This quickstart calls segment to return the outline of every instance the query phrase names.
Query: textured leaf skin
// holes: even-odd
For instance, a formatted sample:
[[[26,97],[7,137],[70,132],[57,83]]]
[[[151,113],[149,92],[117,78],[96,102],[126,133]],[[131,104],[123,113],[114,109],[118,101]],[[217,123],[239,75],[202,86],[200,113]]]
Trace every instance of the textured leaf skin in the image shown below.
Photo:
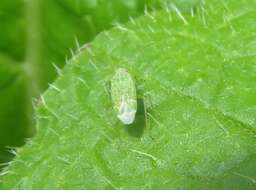
[[[92,0],[40,0],[40,6],[42,14],[41,19],[42,27],[41,25],[42,45],[41,49],[42,57],[42,75],[43,79],[41,85],[47,89],[49,81],[53,81],[56,76],[56,72],[51,63],[53,63],[60,67],[62,67],[65,63],[65,58],[69,58],[72,56],[70,50],[73,49],[77,49],[77,46],[89,42],[99,33],[109,28],[118,23],[125,23],[131,18],[137,17],[145,11],[145,7],[147,7],[148,11],[160,8],[174,2],[183,12],[190,11],[190,8],[196,5],[200,0],[131,0],[98,0],[100,1]],[[58,26],[56,30],[56,25]]]
[[[163,12],[141,18],[127,25],[113,29],[98,36],[89,49],[85,49],[75,56],[65,68],[63,74],[45,94],[38,109],[38,132],[35,138],[24,147],[6,171],[7,175],[3,179],[2,190],[15,189],[133,189],[224,189],[255,189],[256,169],[256,140],[255,136],[256,94],[255,81],[256,77],[255,36],[256,25],[255,20],[255,1],[247,0],[240,1],[230,0],[223,2],[212,0],[202,4],[194,16],[185,15]],[[135,124],[126,128],[118,122],[114,113],[107,85],[115,70],[120,67],[127,68],[136,79],[137,88],[145,98],[146,120],[145,125]],[[140,131],[135,136],[133,131]]]
[[[0,150],[3,149],[3,152],[7,152],[5,147],[8,146],[14,147],[23,145],[26,138],[31,137],[34,133],[34,119],[32,107],[32,97],[37,97],[42,91],[48,87],[48,83],[53,81],[57,74],[55,65],[60,68],[65,65],[65,59],[71,56],[70,49],[77,49],[77,44],[83,44],[93,39],[96,34],[105,29],[111,27],[114,22],[126,22],[129,17],[133,17],[137,16],[143,12],[145,4],[156,7],[160,6],[160,1],[132,0],[127,5],[127,1],[120,0],[108,1],[110,0],[97,1],[85,0],[77,2],[72,1],[46,0],[30,0],[26,1],[20,0],[1,0],[0,5],[0,99]],[[77,5],[84,8],[78,11],[74,9]],[[32,44],[28,42],[27,36],[32,38]],[[1,157],[6,155],[0,154],[0,164],[1,162]],[[36,25],[31,24],[32,22]]]

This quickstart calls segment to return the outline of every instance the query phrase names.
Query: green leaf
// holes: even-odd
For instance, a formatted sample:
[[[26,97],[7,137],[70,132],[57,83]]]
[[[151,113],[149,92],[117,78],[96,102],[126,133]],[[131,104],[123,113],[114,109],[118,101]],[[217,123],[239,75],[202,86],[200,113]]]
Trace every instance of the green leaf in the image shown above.
[[[65,59],[71,56],[70,50],[75,49],[85,43],[93,39],[94,36],[103,30],[110,27],[117,22],[125,22],[131,17],[137,16],[143,12],[145,4],[151,5],[155,7],[159,7],[162,1],[132,0],[128,2],[123,0],[108,1],[110,0],[99,1],[85,0],[73,1],[67,0],[63,1],[57,0],[31,0],[27,1],[19,0],[1,0],[0,5],[0,75],[0,149],[5,149],[2,151],[6,153],[5,146],[21,146],[24,142],[25,138],[31,137],[35,131],[34,127],[32,101],[32,97],[38,97],[41,92],[48,87],[48,83],[54,80],[58,72],[65,64]],[[2,162],[0,155],[0,163]]]
[[[176,6],[171,6],[169,12],[160,12],[145,16],[126,25],[120,25],[109,31],[99,35],[89,47],[83,49],[70,60],[70,64],[65,67],[63,74],[44,95],[37,112],[38,124],[38,132],[35,138],[19,151],[16,158],[5,171],[2,186],[2,190],[18,189],[156,189],[256,189],[256,140],[255,136],[256,122],[256,93],[255,82],[256,76],[255,33],[256,1],[246,0],[240,1],[232,0],[224,1],[212,0],[205,1],[190,15],[182,14]],[[137,120],[132,126],[125,126],[120,123],[114,111],[109,90],[109,83],[116,69],[121,67],[127,69],[136,80],[139,102]]]

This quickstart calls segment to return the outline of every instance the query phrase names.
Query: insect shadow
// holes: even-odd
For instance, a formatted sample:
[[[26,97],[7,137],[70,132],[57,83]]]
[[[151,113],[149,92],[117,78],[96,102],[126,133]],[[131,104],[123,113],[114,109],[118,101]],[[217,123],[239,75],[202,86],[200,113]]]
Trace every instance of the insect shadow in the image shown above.
[[[145,106],[144,99],[142,98],[138,98],[137,101],[137,110],[135,120],[132,124],[125,126],[125,130],[132,136],[138,138],[140,138],[142,136],[143,132],[146,127],[146,123]]]

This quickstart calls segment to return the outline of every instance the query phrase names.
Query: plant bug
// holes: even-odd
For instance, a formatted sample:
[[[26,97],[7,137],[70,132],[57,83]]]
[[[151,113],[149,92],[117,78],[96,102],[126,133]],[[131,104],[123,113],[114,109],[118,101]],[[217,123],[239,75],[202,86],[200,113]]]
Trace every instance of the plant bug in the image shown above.
[[[125,68],[120,68],[116,70],[114,75],[111,80],[111,89],[110,91],[114,109],[117,114],[118,119],[124,124],[127,125],[131,124],[134,122],[136,113],[137,111],[137,105],[136,88],[135,83],[132,77]]]

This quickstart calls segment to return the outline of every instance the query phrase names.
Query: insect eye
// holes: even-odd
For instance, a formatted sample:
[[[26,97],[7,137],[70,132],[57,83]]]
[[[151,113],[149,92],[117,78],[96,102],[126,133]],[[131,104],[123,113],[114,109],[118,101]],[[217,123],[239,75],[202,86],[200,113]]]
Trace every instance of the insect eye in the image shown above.
[[[135,117],[137,110],[137,106],[136,87],[134,81],[132,77],[125,68],[120,68],[116,70],[114,75],[111,80],[111,96],[115,112],[116,112],[117,116],[117,117],[123,124],[128,125],[133,123],[135,119]]]

